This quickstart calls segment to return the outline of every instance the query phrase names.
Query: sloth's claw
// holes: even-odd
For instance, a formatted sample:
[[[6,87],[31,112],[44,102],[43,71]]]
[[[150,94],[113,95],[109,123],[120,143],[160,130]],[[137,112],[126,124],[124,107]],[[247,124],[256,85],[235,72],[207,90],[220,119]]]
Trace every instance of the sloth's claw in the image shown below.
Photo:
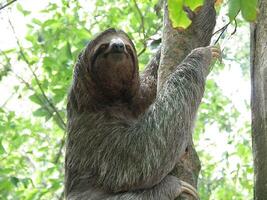
[[[222,62],[222,52],[219,46],[210,46],[210,48],[212,55],[213,59],[216,59],[214,60],[218,59],[220,62],[221,64]]]
[[[191,185],[188,183],[184,181],[180,181],[181,185],[180,191],[178,196],[183,193],[186,193],[193,196],[196,200],[200,200],[197,190]]]

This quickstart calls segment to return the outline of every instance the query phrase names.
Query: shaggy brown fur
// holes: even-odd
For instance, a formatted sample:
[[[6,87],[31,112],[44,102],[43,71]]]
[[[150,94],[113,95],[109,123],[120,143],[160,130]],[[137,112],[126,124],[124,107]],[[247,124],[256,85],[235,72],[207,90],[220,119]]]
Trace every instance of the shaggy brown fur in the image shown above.
[[[142,200],[173,199],[183,192],[192,192],[192,188],[169,174],[179,159],[184,154],[186,147],[184,141],[188,140],[188,132],[191,132],[197,109],[201,100],[204,90],[205,79],[209,71],[209,67],[212,57],[212,51],[210,47],[196,49],[178,66],[176,71],[170,76],[156,97],[156,87],[158,59],[154,59],[139,79],[138,62],[134,45],[124,32],[113,29],[108,29],[91,41],[80,56],[75,67],[73,81],[68,100],[68,134],[65,167],[65,190],[67,199],[95,200],[99,199],[114,200],[124,200],[137,199]],[[113,43],[124,45],[123,51],[113,48]]]

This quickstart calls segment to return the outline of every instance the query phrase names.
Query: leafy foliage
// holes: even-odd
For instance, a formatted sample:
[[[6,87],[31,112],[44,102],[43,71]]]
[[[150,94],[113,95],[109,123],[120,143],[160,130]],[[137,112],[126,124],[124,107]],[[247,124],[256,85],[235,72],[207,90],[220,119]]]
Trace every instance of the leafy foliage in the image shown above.
[[[18,4],[14,12],[20,12],[22,17],[27,20],[27,35],[13,39],[19,45],[6,49],[1,49],[0,56],[1,65],[0,72],[1,84],[13,86],[7,91],[11,97],[4,100],[0,112],[0,199],[24,199],[28,200],[37,199],[63,199],[63,168],[65,131],[66,107],[66,96],[71,80],[73,66],[79,53],[93,36],[100,31],[110,27],[123,28],[133,40],[139,53],[140,68],[143,68],[158,45],[159,31],[162,25],[162,13],[156,9],[160,6],[156,0],[145,1],[105,0],[90,1],[90,5],[83,4],[79,1],[60,0],[56,3],[49,3],[39,12],[43,17],[35,17],[33,12],[24,8],[24,4]],[[250,128],[247,119],[243,119],[241,111],[237,109],[229,97],[224,96],[221,89],[216,80],[220,73],[224,70],[223,66],[214,66],[217,70],[208,80],[204,99],[201,106],[194,136],[202,164],[202,168],[199,188],[202,199],[222,199],[226,200],[239,199],[250,199],[252,195],[252,170],[250,142]],[[185,14],[179,15],[182,10],[182,1],[169,1],[169,7],[174,16],[179,23],[190,23]],[[240,63],[243,71],[247,73],[247,51],[241,49],[237,54],[231,55],[227,59],[235,59],[235,55]],[[202,0],[196,1],[184,1],[191,9],[195,9],[201,4]],[[224,142],[226,148],[220,151],[211,132],[217,137]],[[14,28],[16,36],[20,34],[15,27]],[[243,126],[237,126],[240,121]]]
[[[203,0],[197,0],[193,1],[187,0],[168,0],[169,15],[172,22],[173,27],[186,28],[191,24],[191,20],[188,18],[186,13],[183,8],[183,6],[187,6],[189,8],[193,11],[197,8],[203,4]]]
[[[255,21],[257,14],[257,0],[230,0],[229,3],[229,14],[228,14],[231,21],[234,20],[239,12],[240,11],[241,11],[243,18],[247,21]]]
[[[191,22],[191,21],[188,17],[186,11],[184,10],[184,6],[188,7],[188,8],[194,12],[196,12],[200,6],[202,6],[204,1],[202,0],[168,0],[169,16],[172,22],[173,27],[178,28],[185,29],[190,26]],[[257,12],[257,0],[229,0],[228,5],[229,9],[228,14],[230,21],[233,21],[236,17],[240,11],[241,11],[243,18],[247,21],[251,22],[256,20]],[[216,0],[216,4],[215,4],[217,7],[222,5],[223,1],[224,0]]]

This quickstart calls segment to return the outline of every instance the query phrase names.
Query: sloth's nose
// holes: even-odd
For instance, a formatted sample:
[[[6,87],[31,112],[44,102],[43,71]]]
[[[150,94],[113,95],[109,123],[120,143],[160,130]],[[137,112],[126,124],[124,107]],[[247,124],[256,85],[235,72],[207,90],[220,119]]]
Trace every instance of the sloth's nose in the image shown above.
[[[117,43],[113,43],[111,46],[112,50],[115,52],[120,52],[120,53],[124,51],[124,44],[121,42],[115,42]]]

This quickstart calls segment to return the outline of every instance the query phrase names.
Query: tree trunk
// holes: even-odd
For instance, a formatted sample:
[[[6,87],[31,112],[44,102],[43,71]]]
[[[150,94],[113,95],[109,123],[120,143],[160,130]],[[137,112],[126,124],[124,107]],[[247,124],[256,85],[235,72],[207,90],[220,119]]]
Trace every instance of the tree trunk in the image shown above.
[[[255,177],[254,180],[254,200],[267,200],[267,19],[267,0],[259,0],[259,13],[257,23],[251,26],[251,85],[252,89],[251,96],[252,122],[252,145],[253,149]]]
[[[188,15],[192,17],[192,23],[188,29],[182,30],[174,29],[171,24],[168,13],[168,8],[165,0],[164,7],[164,21],[162,43],[160,63],[158,74],[159,74],[158,81],[158,86],[157,90],[159,91],[162,85],[166,80],[169,74],[172,73],[179,63],[195,48],[209,45],[212,35],[213,30],[216,22],[216,13],[214,7],[214,0],[206,0],[201,10],[197,13],[191,13]],[[185,136],[188,138],[180,138],[185,142],[187,142],[188,150],[183,157],[177,164],[172,173],[172,174],[189,183],[196,187],[197,187],[197,181],[200,169],[200,162],[197,154],[194,148],[192,138],[192,134]],[[191,199],[190,196],[185,196],[181,198]]]

